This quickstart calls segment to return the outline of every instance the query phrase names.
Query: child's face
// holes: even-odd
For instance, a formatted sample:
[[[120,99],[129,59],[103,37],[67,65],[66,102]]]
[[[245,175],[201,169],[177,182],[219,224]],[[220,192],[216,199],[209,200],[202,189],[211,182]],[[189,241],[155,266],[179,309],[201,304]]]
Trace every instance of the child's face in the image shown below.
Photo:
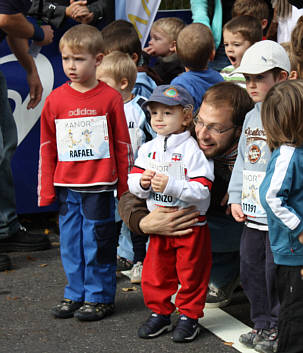
[[[161,103],[156,102],[152,102],[148,105],[148,109],[151,115],[151,125],[154,131],[160,135],[165,136],[171,134],[177,134],[183,132],[189,123],[192,118],[187,115],[192,113],[186,113],[183,107],[179,105],[177,106],[168,106]]]
[[[227,56],[231,63],[235,68],[239,67],[240,64],[243,56],[245,52],[251,45],[249,41],[244,39],[242,35],[239,33],[233,33],[227,30],[224,30],[223,37],[224,37],[224,41],[225,51]]]
[[[279,78],[275,80],[272,72],[270,71],[266,71],[266,72],[259,74],[243,74],[245,78],[247,91],[249,95],[255,103],[259,102],[263,102],[267,93],[270,89],[273,86],[277,83],[283,80]]]
[[[93,55],[86,52],[74,52],[69,46],[64,46],[61,51],[63,68],[65,75],[72,81],[72,85],[75,89],[79,86],[88,87],[92,84],[96,82],[96,68],[100,63],[102,59],[102,55]]]
[[[107,72],[103,71],[101,67],[99,67],[97,71],[97,79],[100,80],[104,82],[109,86],[113,88],[119,92],[120,94],[121,92],[121,86],[120,82],[115,81],[115,79]]]
[[[156,28],[152,28],[150,34],[150,40],[148,44],[148,48],[149,48],[148,52],[150,55],[164,57],[171,55],[175,50],[175,42],[170,40],[166,34],[160,30]]]

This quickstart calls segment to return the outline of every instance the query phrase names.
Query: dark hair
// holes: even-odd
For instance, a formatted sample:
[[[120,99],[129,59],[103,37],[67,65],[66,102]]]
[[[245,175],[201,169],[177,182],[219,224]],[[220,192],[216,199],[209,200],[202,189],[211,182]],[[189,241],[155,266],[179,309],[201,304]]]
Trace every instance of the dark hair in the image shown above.
[[[255,17],[261,21],[266,18],[269,22],[270,16],[270,11],[268,3],[264,0],[236,0],[233,5],[232,10],[232,17],[234,17],[244,15],[250,15]]]
[[[254,103],[248,94],[246,90],[238,85],[231,82],[220,82],[210,87],[206,92],[203,98],[203,103],[211,105],[217,108],[224,106],[224,107],[228,106],[232,108],[232,121],[235,126],[242,126],[244,121],[245,115],[254,107]]]
[[[120,51],[126,53],[130,55],[137,54],[139,59],[142,51],[141,43],[139,37],[133,24],[127,21],[123,20],[117,20],[112,22],[102,29],[101,33],[103,37],[104,46],[103,51],[105,55],[113,51]]]
[[[239,32],[244,39],[245,40],[249,41],[251,45],[257,42],[262,40],[263,33],[261,23],[256,17],[251,16],[247,15],[242,15],[244,16],[238,16],[234,18],[233,18],[225,24],[223,28],[223,32],[226,30],[234,34]]]

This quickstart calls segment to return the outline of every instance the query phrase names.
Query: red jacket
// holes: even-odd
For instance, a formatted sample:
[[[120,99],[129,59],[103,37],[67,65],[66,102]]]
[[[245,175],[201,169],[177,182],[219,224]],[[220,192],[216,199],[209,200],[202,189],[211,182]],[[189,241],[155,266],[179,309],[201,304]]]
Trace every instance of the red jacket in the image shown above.
[[[113,189],[117,183],[118,197],[127,190],[127,176],[133,160],[129,134],[124,112],[123,102],[119,93],[101,81],[96,87],[84,93],[74,90],[67,82],[56,89],[47,97],[41,116],[40,157],[38,179],[38,206],[47,206],[55,200],[55,186],[74,187],[89,187],[108,186]],[[56,123],[61,119],[70,119],[65,121],[70,122],[79,118],[94,119],[94,117],[106,116],[108,135],[105,139],[109,141],[109,157],[100,159],[82,160],[58,160]],[[64,145],[67,149],[68,142]],[[89,151],[84,149],[79,151]]]

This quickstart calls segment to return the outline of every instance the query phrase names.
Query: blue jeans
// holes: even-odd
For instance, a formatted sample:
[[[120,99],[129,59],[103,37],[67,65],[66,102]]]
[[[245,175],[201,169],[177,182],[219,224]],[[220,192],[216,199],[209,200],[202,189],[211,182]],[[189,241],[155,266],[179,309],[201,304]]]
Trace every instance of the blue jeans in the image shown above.
[[[0,238],[5,238],[14,233],[18,230],[19,224],[16,212],[16,208],[15,193],[11,167],[11,160],[17,145],[17,130],[13,115],[8,101],[6,80],[0,71]]]
[[[65,288],[64,297],[79,302],[84,301],[102,303],[114,303],[116,288],[116,255],[115,218],[114,214],[115,210],[113,192],[94,193],[78,192],[65,188],[57,188],[59,204],[60,250],[62,262],[68,283]]]

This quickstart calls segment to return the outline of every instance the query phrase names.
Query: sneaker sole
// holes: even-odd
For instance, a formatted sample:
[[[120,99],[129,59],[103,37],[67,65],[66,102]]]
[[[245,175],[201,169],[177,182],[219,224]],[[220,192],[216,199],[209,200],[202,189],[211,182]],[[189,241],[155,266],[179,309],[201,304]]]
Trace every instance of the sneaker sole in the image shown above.
[[[173,325],[171,324],[166,326],[165,326],[160,329],[160,330],[153,334],[150,334],[146,336],[144,334],[144,336],[139,334],[138,332],[138,335],[139,337],[145,339],[150,339],[155,338],[159,336],[164,333],[172,331],[173,327]]]
[[[2,253],[3,252],[25,252],[38,251],[47,250],[51,248],[51,243],[35,244],[24,244],[17,242],[19,243],[2,244],[0,243]]]
[[[176,338],[173,336],[172,339],[174,342],[180,343],[184,343],[191,342],[199,335],[201,330],[199,326],[198,326],[193,335],[189,337],[183,338],[182,339]]]
[[[78,313],[80,312],[75,312],[75,314],[73,316],[80,321],[98,321],[104,319],[104,318],[113,314],[113,312],[112,312],[105,314],[102,316],[94,315],[96,316],[90,316],[86,314]]]

